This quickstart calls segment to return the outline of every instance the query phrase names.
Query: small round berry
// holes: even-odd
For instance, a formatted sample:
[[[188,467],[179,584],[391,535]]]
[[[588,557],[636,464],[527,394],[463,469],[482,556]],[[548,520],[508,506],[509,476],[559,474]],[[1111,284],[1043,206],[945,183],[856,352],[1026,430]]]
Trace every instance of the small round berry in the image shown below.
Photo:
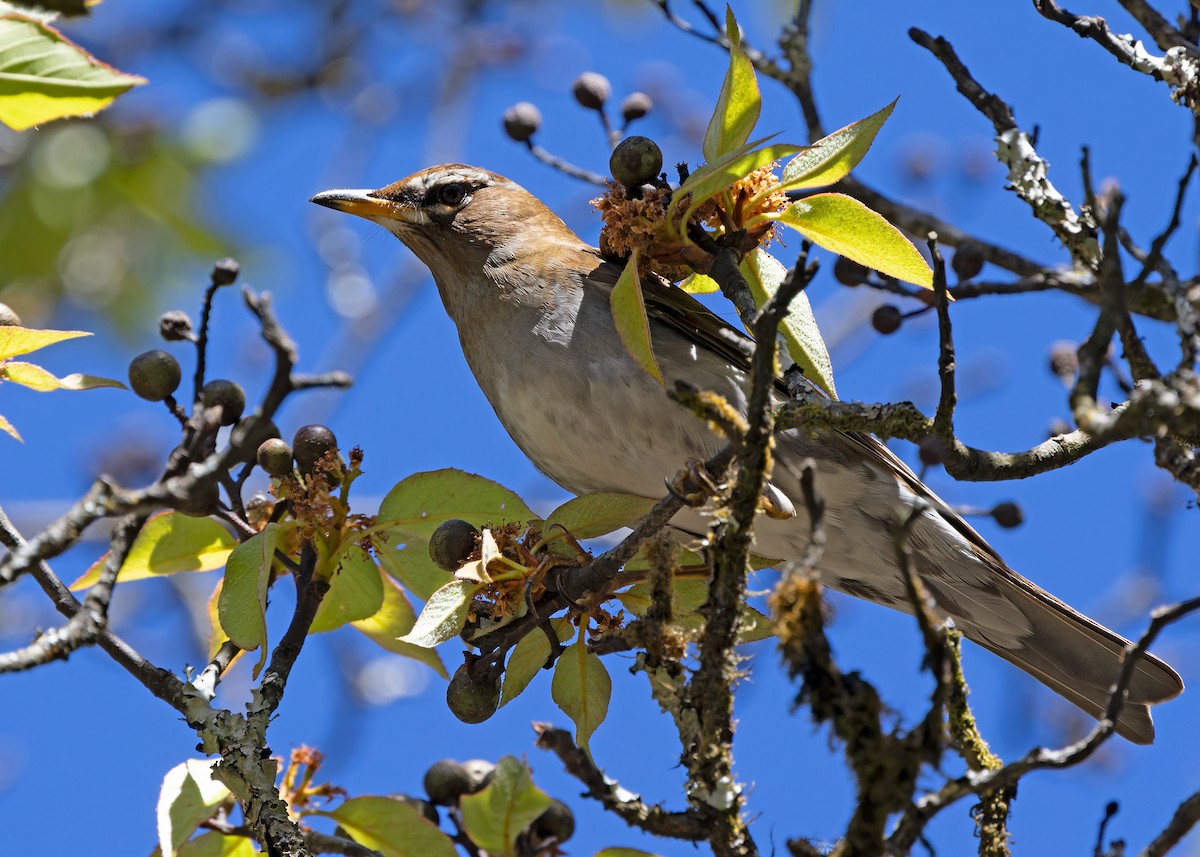
[[[219,490],[215,480],[209,479],[197,483],[194,487],[176,508],[178,512],[191,517],[207,517],[216,511],[219,500]]]
[[[463,795],[471,793],[474,782],[471,775],[463,764],[453,760],[447,759],[434,763],[425,773],[423,782],[426,793],[430,801],[435,804],[450,805],[454,803]]]
[[[210,274],[210,280],[213,285],[218,287],[230,285],[235,282],[240,271],[240,265],[236,260],[227,257],[216,262]]]
[[[1070,342],[1061,341],[1053,344],[1050,351],[1049,360],[1050,371],[1065,385],[1069,386],[1073,384],[1079,368],[1078,356],[1075,344]]]
[[[435,529],[429,540],[429,554],[434,563],[444,570],[454,572],[461,568],[467,561],[479,543],[480,533],[472,524],[459,519],[452,519],[444,522]]]
[[[628,123],[646,116],[653,108],[653,102],[650,96],[640,91],[632,93],[625,98],[621,105],[621,112],[623,120]]]
[[[903,318],[902,314],[896,306],[888,304],[879,307],[872,313],[872,325],[877,332],[884,335],[888,335],[897,331],[901,326]]]
[[[967,281],[975,277],[982,271],[985,262],[984,249],[976,242],[968,240],[959,244],[951,260],[951,264],[959,282]]]
[[[574,82],[572,88],[574,96],[579,104],[587,109],[600,110],[611,96],[611,85],[608,79],[602,75],[594,72],[583,72]]]
[[[575,830],[575,821],[572,810],[560,800],[554,799],[550,806],[533,822],[530,829],[536,843],[551,839],[558,843],[563,843],[571,838]]]
[[[610,158],[610,173],[616,181],[626,187],[638,187],[651,182],[660,174],[663,162],[662,152],[657,144],[651,139],[640,136],[630,136],[621,141],[615,148]]]
[[[503,124],[506,134],[516,142],[527,142],[539,129],[542,122],[542,115],[536,106],[528,102],[521,102],[509,107],[503,115]]]
[[[192,320],[185,312],[176,310],[164,313],[159,320],[159,331],[162,338],[167,341],[194,341]]]
[[[16,312],[6,305],[0,302],[0,327],[11,326],[21,326],[21,320]]]
[[[311,473],[318,461],[330,451],[337,449],[337,441],[333,432],[324,425],[312,424],[301,427],[295,434],[292,446],[295,460],[302,473]]]
[[[280,438],[273,438],[265,441],[259,446],[256,455],[256,459],[260,467],[269,475],[275,477],[282,477],[290,475],[292,471],[292,451],[290,446]]]
[[[140,354],[131,361],[128,374],[131,388],[139,397],[151,401],[162,401],[175,392],[181,382],[181,369],[176,359],[167,352],[155,349]]]
[[[1023,512],[1018,504],[1011,502],[1004,502],[997,505],[992,509],[991,514],[996,523],[1000,526],[1007,529],[1012,529],[1020,526],[1023,522]]]
[[[833,273],[836,280],[843,285],[853,287],[864,283],[869,279],[870,269],[844,256],[839,256],[834,264]]]
[[[456,671],[447,688],[446,695],[447,704],[453,714],[462,722],[472,724],[483,723],[498,710],[501,686],[500,673],[482,669],[478,675],[472,675],[471,668],[466,664],[462,664]]]
[[[241,387],[233,381],[219,379],[208,382],[202,389],[200,395],[201,404],[206,408],[221,407],[221,425],[231,426],[240,419],[245,408],[246,401],[245,394]]]

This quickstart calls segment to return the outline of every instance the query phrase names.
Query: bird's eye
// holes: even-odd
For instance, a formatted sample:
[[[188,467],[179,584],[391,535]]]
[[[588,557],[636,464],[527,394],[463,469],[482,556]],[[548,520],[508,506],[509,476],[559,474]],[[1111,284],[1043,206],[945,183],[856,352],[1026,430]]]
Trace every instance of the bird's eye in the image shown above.
[[[437,190],[436,196],[439,203],[449,206],[456,206],[462,202],[466,195],[467,191],[467,187],[461,182],[452,182],[441,186]]]

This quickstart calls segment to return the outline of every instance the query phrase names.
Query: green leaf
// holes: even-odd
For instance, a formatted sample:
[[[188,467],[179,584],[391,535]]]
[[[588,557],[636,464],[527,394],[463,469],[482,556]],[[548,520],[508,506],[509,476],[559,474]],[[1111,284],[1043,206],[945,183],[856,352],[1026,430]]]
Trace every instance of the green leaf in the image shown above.
[[[383,601],[383,589],[378,567],[357,543],[352,543],[341,548],[336,559],[337,566],[330,580],[330,588],[324,597],[310,626],[309,633],[320,633],[333,630],[353,621],[370,618],[379,610]]]
[[[23,440],[19,433],[11,423],[0,414],[0,431],[3,431],[19,441],[23,441]]]
[[[180,847],[196,830],[200,824],[212,817],[216,810],[231,795],[226,786],[212,778],[213,760],[189,760],[171,769],[164,778],[158,799],[156,812],[158,840],[164,857],[174,857]]]
[[[174,512],[166,512],[151,517],[136,538],[118,574],[118,580],[124,582],[177,573],[206,571],[222,567],[238,542],[221,524],[210,518],[193,517]],[[70,586],[74,592],[95,584],[104,562],[103,557]]]
[[[492,781],[482,791],[461,797],[460,804],[463,827],[473,843],[488,854],[512,857],[517,837],[552,804],[551,799],[533,784],[527,766],[515,757],[505,756],[499,760]]]
[[[214,831],[210,831],[186,842],[176,851],[177,857],[257,857],[259,852],[252,839],[244,836],[228,835]]]
[[[451,839],[423,816],[421,812],[406,802],[379,796],[364,796],[347,800],[334,811],[314,813],[335,819],[355,841],[378,852],[385,857],[457,857],[457,852]]]
[[[932,272],[925,260],[909,240],[883,217],[857,200],[841,194],[827,193],[810,196],[798,201],[773,218],[796,230],[816,244],[868,267],[901,280],[932,289]]]
[[[611,492],[599,492],[579,496],[568,501],[549,514],[543,528],[543,534],[548,537],[554,536],[554,525],[561,526],[571,535],[578,540],[593,538],[610,533],[623,527],[634,527],[652,510],[658,501],[638,496]]]
[[[830,185],[847,175],[865,156],[880,129],[892,112],[898,100],[896,99],[881,110],[863,119],[850,124],[822,138],[803,150],[786,165],[782,173],[780,186],[771,190],[784,191]]]
[[[562,653],[555,667],[551,691],[553,700],[576,725],[576,743],[586,751],[591,736],[606,717],[611,694],[611,678],[599,657],[588,651],[582,630],[577,640]]]
[[[743,605],[741,613],[738,636],[738,643],[741,644],[759,641],[775,635],[775,629],[774,622],[760,611],[747,605]]]
[[[125,384],[115,380],[75,373],[60,379],[41,367],[34,364],[14,361],[0,365],[0,378],[43,392],[61,389],[74,390],[82,390],[106,387],[125,389]]]
[[[637,261],[638,253],[635,248],[617,282],[610,293],[610,305],[616,329],[628,354],[644,372],[665,387],[664,379],[653,352],[649,324],[642,295]]]
[[[93,335],[84,331],[65,331],[30,329],[17,326],[1,326],[0,331],[0,360],[35,351],[47,346],[71,339]],[[0,79],[4,75],[0,71]]]
[[[146,82],[144,78],[123,73],[100,61],[44,23],[24,15],[8,14],[0,17],[0,122],[15,130],[20,131],[51,120],[74,116],[90,115],[108,106],[116,96]]]
[[[429,556],[429,540],[410,537],[407,544],[399,550],[392,548],[385,542],[375,544],[377,558],[385,571],[423,601],[427,601],[432,594],[447,583],[451,576],[448,572],[436,565]]]
[[[278,524],[268,524],[264,530],[241,544],[229,555],[218,604],[218,613],[221,626],[231,641],[246,651],[252,651],[261,647],[260,658],[253,671],[255,679],[266,660],[267,629],[265,620],[266,596],[278,533]]]
[[[690,579],[675,579],[673,587],[672,607],[675,615],[695,612],[707,600],[708,586],[706,581]],[[651,605],[650,589],[648,583],[639,583],[615,595],[625,609],[639,618],[645,616]]]
[[[541,628],[535,628],[520,639],[511,652],[504,673],[500,705],[502,707],[522,693],[536,675],[545,667],[551,652],[550,640]],[[551,625],[560,643],[565,643],[573,634],[573,627],[566,617],[551,619]]]
[[[381,606],[372,616],[351,622],[352,626],[385,650],[411,658],[426,664],[444,678],[449,677],[440,657],[435,650],[414,645],[397,639],[411,632],[416,620],[416,614],[402,589],[381,569],[375,569],[381,581],[382,597]]]
[[[378,517],[380,528],[403,537],[413,537],[428,540],[437,526],[447,520],[456,518],[466,520],[477,526],[489,523],[523,522],[536,517],[516,494],[497,483],[477,475],[454,469],[445,469],[410,475],[392,488],[381,503]]]
[[[454,579],[431,595],[410,632],[399,639],[403,642],[427,648],[432,648],[457,636],[463,629],[475,594],[483,588],[482,584]]]
[[[833,398],[837,398],[830,358],[806,294],[802,292],[790,302],[789,311],[780,326],[790,357],[803,371],[805,375]],[[785,266],[760,247],[744,258],[739,268],[749,287],[758,307],[763,307],[785,280],[788,272]]]
[[[729,65],[711,118],[703,139],[702,150],[706,161],[712,161],[725,153],[738,148],[746,142],[758,119],[761,109],[761,97],[752,63],[740,45],[739,29],[731,9],[727,7],[726,32],[730,42]]]
[[[694,272],[679,283],[678,287],[687,293],[696,295],[703,294],[710,294],[718,292],[720,288],[718,283],[707,275]]]

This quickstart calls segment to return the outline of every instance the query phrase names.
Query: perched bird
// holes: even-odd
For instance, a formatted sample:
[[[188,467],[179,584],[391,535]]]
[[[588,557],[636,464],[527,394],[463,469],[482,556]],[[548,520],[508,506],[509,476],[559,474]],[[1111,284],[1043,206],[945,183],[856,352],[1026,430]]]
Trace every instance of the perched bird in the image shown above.
[[[608,297],[622,269],[577,236],[539,200],[512,181],[486,170],[458,164],[433,167],[377,190],[330,190],[311,201],[370,220],[393,232],[430,269],[475,378],[514,441],[543,473],[572,493],[610,491],[661,497],[664,481],[690,459],[706,459],[726,443],[633,363],[615,329]],[[819,571],[825,586],[911,613],[893,548],[892,529],[918,501],[926,506],[908,538],[916,570],[938,606],[970,639],[1015,664],[1094,717],[1103,715],[1127,641],[1010,570],[996,552],[875,437],[857,433],[788,431],[778,436],[772,488],[802,507],[797,464],[808,457],[815,461],[815,485],[824,502],[827,541]],[[748,362],[729,338],[745,336],[682,291],[648,276],[642,283],[654,350],[667,383],[681,378],[745,408]],[[1134,743],[1151,744],[1155,732],[1148,706],[1174,697],[1184,689],[1180,677],[1166,664],[1148,654],[1138,662],[1116,730]],[[806,515],[781,520],[761,514],[755,524],[755,553],[785,561],[800,557],[810,538]],[[698,513],[685,509],[673,522],[692,532],[705,532]]]

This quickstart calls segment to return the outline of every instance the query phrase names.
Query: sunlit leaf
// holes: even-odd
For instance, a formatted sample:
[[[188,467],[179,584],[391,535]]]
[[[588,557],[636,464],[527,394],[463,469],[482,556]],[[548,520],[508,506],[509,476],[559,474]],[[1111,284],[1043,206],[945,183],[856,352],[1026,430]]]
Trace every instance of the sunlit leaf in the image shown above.
[[[352,626],[385,650],[417,660],[429,666],[445,679],[449,677],[439,654],[433,649],[404,642],[399,639],[413,629],[417,616],[401,587],[382,571],[378,569],[383,596],[382,604],[372,616],[352,622]]]
[[[349,799],[332,812],[315,812],[335,819],[355,841],[378,852],[385,857],[457,857],[457,852],[451,839],[427,819],[422,813],[407,802],[386,797],[365,796]]]
[[[515,757],[505,756],[498,761],[493,777],[485,788],[474,794],[463,796],[459,801],[464,830],[475,845],[488,854],[512,857],[517,837],[551,805],[551,799],[533,784],[527,766]]]
[[[477,475],[454,469],[445,469],[410,475],[392,488],[381,503],[378,518],[381,528],[398,535],[397,542],[412,537],[428,540],[438,525],[449,519],[464,519],[477,526],[507,522],[523,522],[536,517],[516,494],[497,483]]]
[[[795,229],[815,244],[887,275],[928,288],[932,288],[932,272],[925,260],[909,240],[883,217],[857,200],[841,194],[826,193],[810,196],[798,201],[774,217],[781,223]]]
[[[449,573],[435,564],[429,556],[429,540],[409,537],[406,545],[400,550],[390,547],[387,542],[376,543],[376,554],[380,564],[387,573],[423,601],[428,600],[431,595],[447,583],[452,578]]]
[[[815,142],[803,150],[785,166],[781,178],[781,185],[773,190],[782,191],[830,185],[847,175],[863,158],[872,144],[876,135],[895,107],[898,98],[879,111],[863,119],[848,125]]]
[[[71,339],[93,335],[89,332],[30,329],[17,326],[0,326],[0,360],[35,351],[47,346]]]
[[[641,288],[638,270],[638,253],[635,248],[610,295],[610,305],[616,329],[628,354],[641,369],[660,384],[666,386],[653,351],[648,320]]]
[[[171,769],[164,778],[158,799],[156,812],[158,841],[164,857],[174,857],[178,849],[196,830],[201,822],[207,821],[231,794],[226,786],[212,777],[213,760],[189,760]]]
[[[718,292],[720,288],[718,283],[710,277],[704,274],[697,273],[693,273],[679,283],[677,287],[690,294],[710,294]]]
[[[835,399],[836,395],[830,358],[806,294],[802,292],[790,302],[789,311],[780,326],[790,357],[803,371],[805,375]],[[752,293],[757,305],[761,308],[772,298],[786,278],[788,271],[781,263],[763,249],[757,248],[746,256],[739,267]]]
[[[798,151],[801,147],[791,144],[782,143],[756,148],[760,143],[767,142],[768,137],[753,142],[740,149],[727,154],[717,161],[703,166],[691,174],[675,193],[671,207],[676,208],[686,199],[688,206],[683,216],[683,222],[687,222],[692,212],[709,199],[761,167]]]
[[[549,638],[541,628],[535,628],[520,639],[513,648],[505,668],[500,703],[501,708],[521,694],[539,672],[545,667],[551,652],[551,646]],[[550,624],[560,643],[564,643],[571,638],[574,628],[565,616],[550,620]]]
[[[270,523],[264,530],[241,544],[229,555],[218,605],[220,624],[233,642],[246,651],[253,651],[261,646],[260,659],[253,671],[254,678],[265,663],[267,634],[265,616],[267,588],[278,535],[278,526]]]
[[[576,725],[576,743],[586,750],[590,737],[606,717],[611,694],[611,678],[599,657],[589,651],[582,630],[577,640],[562,653],[555,667],[551,690],[553,700]]]
[[[481,584],[455,579],[445,585],[431,595],[410,632],[402,637],[400,641],[428,648],[432,648],[457,636],[465,625],[474,595],[483,588]]]
[[[82,390],[106,387],[125,389],[125,385],[120,381],[75,373],[60,379],[38,365],[24,362],[13,361],[0,365],[0,380],[7,380],[41,392],[63,389],[70,390]]]
[[[258,857],[259,852],[252,839],[245,836],[231,835],[210,831],[186,842],[177,850],[176,857]]]
[[[140,77],[124,73],[96,59],[44,22],[23,15],[9,14],[0,16],[0,121],[18,132],[55,119],[93,114],[109,105],[115,97],[147,81]]]
[[[193,517],[174,512],[164,512],[150,518],[135,539],[118,574],[118,581],[126,582],[175,573],[206,571],[222,567],[238,542],[221,524],[210,518]],[[103,556],[72,584],[71,589],[77,591],[93,585],[98,578],[104,562]]]
[[[19,441],[23,441],[22,437],[11,423],[0,414],[0,430],[8,434]]]
[[[563,528],[576,539],[589,539],[610,533],[623,527],[634,527],[654,508],[657,500],[632,495],[609,492],[600,492],[579,496],[568,501],[549,514],[543,528],[544,536],[553,537],[556,525]]]
[[[333,630],[353,621],[369,618],[378,611],[383,601],[383,588],[378,568],[372,559],[356,543],[342,547],[336,559],[336,569],[330,579],[330,588],[324,597],[310,626],[310,633],[319,633]]]
[[[741,46],[738,26],[731,10],[727,7],[726,30],[730,43],[729,65],[711,118],[702,143],[702,150],[706,161],[712,161],[721,155],[742,146],[748,139],[761,111],[761,98],[753,65]]]

